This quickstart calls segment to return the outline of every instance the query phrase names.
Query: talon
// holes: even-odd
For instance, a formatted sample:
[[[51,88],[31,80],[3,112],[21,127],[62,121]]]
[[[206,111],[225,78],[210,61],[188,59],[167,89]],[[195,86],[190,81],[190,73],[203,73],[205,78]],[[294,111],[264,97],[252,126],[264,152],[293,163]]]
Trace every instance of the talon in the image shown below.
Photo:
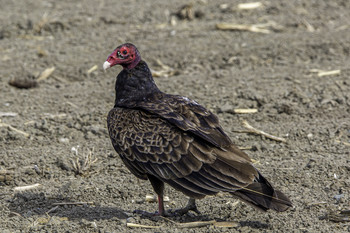
[[[201,215],[201,213],[198,209],[195,202],[195,199],[190,198],[187,204],[184,208],[180,209],[177,209],[173,211],[174,215],[179,216],[181,216],[188,213],[190,211],[192,211],[199,215]]]
[[[189,210],[191,210],[196,213],[196,214],[201,215],[201,213],[198,209],[197,206],[193,206],[195,207]]]
[[[190,198],[187,204],[184,208],[172,210],[171,209],[166,211],[164,209],[162,203],[160,206],[160,212],[158,211],[151,213],[153,212],[149,212],[141,210],[134,210],[133,213],[140,214],[147,217],[152,217],[159,216],[168,217],[181,216],[188,213],[190,211],[192,211],[199,215],[201,215],[201,213],[198,209],[195,202],[195,199]],[[162,200],[162,199],[163,198],[159,199]]]

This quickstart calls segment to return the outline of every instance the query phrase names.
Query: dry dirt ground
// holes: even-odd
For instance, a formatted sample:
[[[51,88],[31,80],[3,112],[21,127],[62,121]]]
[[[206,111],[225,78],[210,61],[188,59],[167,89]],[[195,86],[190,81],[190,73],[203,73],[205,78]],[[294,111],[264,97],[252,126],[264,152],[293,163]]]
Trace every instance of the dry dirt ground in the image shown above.
[[[348,232],[350,228],[348,212],[339,213],[350,209],[350,58],[350,2],[346,0],[323,1],[307,0],[264,1],[257,9],[241,10],[237,8],[239,1],[226,1],[192,0],[192,6],[184,10],[182,16],[175,13],[189,1],[147,1],[139,0],[117,1],[50,1],[1,1],[0,30],[0,232],[298,232]],[[112,148],[106,129],[106,115],[113,105],[115,78],[121,67],[103,72],[101,66],[113,49],[124,41],[136,44],[151,68],[156,71],[164,70],[159,61],[174,70],[176,74],[162,75],[155,80],[163,91],[188,96],[217,113],[223,126],[234,142],[245,150],[256,162],[256,167],[293,201],[295,207],[283,213],[259,212],[226,194],[206,198],[197,202],[202,215],[191,214],[168,219],[143,217],[132,212],[136,209],[155,211],[158,203],[145,202],[145,194],[153,194],[150,184],[136,179],[126,168]],[[219,30],[215,25],[222,22],[241,24],[258,24],[270,33],[235,30]],[[254,127],[285,139],[286,143],[243,132],[242,120],[246,120]],[[180,228],[179,223],[210,220],[234,222],[232,228],[209,225],[195,228]],[[187,202],[186,197],[167,187],[168,208],[181,207]],[[37,82],[33,81],[45,70],[52,67],[56,68],[50,76]],[[234,114],[235,108],[254,108],[259,112],[251,114]],[[37,87],[25,89],[17,88],[8,84],[19,85],[22,78]],[[132,228],[126,226],[126,222],[159,227],[154,229]],[[41,185],[25,191],[15,188],[35,184]],[[77,160],[81,167],[74,166]]]

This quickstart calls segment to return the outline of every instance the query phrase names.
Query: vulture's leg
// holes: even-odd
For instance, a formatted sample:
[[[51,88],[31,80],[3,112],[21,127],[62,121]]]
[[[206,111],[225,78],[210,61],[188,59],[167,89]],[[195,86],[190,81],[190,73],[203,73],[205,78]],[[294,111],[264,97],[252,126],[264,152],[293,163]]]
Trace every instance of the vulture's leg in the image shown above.
[[[158,212],[152,213],[140,210],[135,210],[134,213],[136,213],[144,215],[149,217],[156,216],[164,216],[166,215],[164,207],[163,196],[164,186],[164,182],[155,177],[151,175],[148,175],[148,178],[154,190],[158,196]]]
[[[160,180],[153,176],[151,176],[149,175],[148,177],[154,190],[158,196],[158,215],[163,216],[165,215],[164,202],[163,203],[164,187],[164,182]]]
[[[192,211],[198,214],[201,214],[196,205],[195,200],[194,198],[190,198],[187,204],[184,208],[178,209],[168,212],[165,211],[163,198],[164,192],[164,182],[155,177],[151,175],[148,175],[149,180],[154,190],[158,196],[158,212],[153,213],[145,212],[147,211],[136,210],[135,212],[143,215],[151,217],[154,216],[164,216],[168,217],[177,216],[181,216],[189,212],[190,211]]]

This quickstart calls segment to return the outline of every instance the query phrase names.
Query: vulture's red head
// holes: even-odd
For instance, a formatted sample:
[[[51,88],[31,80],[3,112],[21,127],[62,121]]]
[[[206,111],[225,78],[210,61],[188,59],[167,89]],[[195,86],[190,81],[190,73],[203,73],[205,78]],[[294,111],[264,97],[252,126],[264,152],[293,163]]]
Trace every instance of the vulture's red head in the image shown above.
[[[115,65],[120,65],[124,67],[122,68],[130,69],[134,68],[139,62],[141,58],[140,54],[137,49],[134,45],[130,43],[126,43],[119,46],[109,55],[107,59],[103,65],[104,70],[105,70]]]

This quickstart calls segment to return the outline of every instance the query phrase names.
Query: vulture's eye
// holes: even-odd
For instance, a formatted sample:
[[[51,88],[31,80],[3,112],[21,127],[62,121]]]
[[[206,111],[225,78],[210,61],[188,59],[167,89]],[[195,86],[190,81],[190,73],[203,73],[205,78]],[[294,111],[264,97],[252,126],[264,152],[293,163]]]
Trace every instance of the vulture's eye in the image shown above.
[[[125,56],[127,54],[127,50],[125,50],[122,52]]]

